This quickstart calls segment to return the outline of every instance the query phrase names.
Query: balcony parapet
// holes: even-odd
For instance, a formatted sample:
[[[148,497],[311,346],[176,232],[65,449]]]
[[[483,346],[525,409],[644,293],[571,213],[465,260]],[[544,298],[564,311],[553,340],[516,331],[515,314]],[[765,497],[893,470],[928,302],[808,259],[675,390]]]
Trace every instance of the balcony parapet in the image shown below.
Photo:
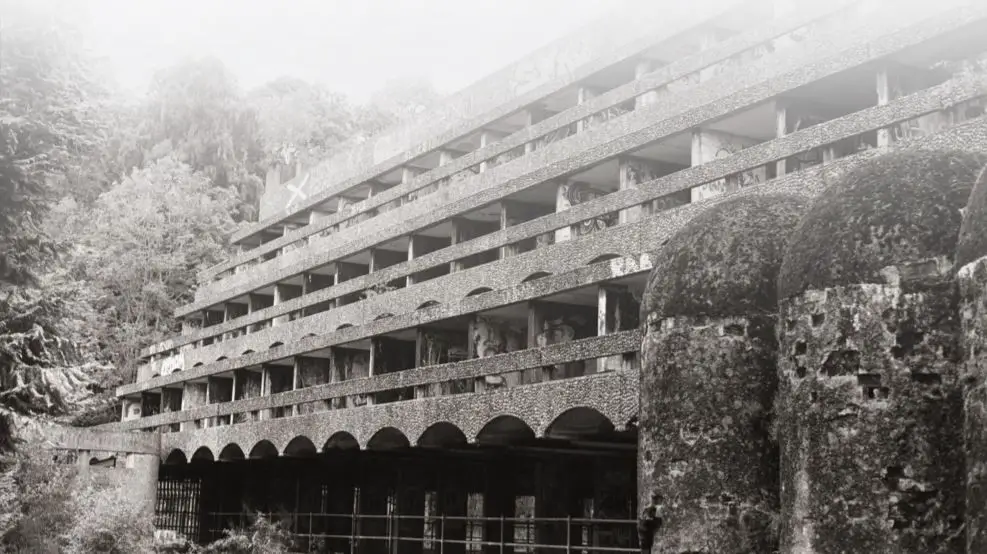
[[[983,18],[987,13],[983,5],[941,13],[925,13],[925,18],[916,16],[912,11],[870,24],[867,35],[847,33],[807,41],[798,47],[763,58],[750,66],[729,71],[711,79],[695,90],[669,92],[654,104],[617,118],[588,132],[573,135],[546,148],[479,175],[475,194],[448,204],[425,215],[397,223],[380,232],[367,234],[338,248],[312,256],[307,261],[284,268],[257,266],[246,273],[255,276],[256,282],[224,289],[222,298],[230,298],[374,246],[393,237],[432,225],[478,206],[493,202],[574,170],[606,160],[616,153],[640,147],[673,134],[688,131],[698,123],[723,117],[742,108],[769,100],[781,93],[893,53],[907,46],[921,43],[954,28]],[[196,302],[180,309],[179,316],[203,309],[221,300],[217,297]],[[819,57],[820,48],[830,56]]]
[[[281,455],[294,437],[305,437],[320,449],[332,438],[342,435],[354,438],[361,447],[367,448],[375,434],[384,429],[398,430],[413,446],[432,424],[440,422],[450,423],[462,431],[470,442],[474,442],[486,424],[504,416],[515,417],[527,424],[538,437],[544,436],[552,422],[568,410],[584,407],[595,409],[619,427],[626,425],[637,413],[638,371],[619,371],[484,392],[426,398],[417,400],[327,411],[300,416],[172,433],[162,434],[162,459],[168,459],[174,450],[181,450],[185,459],[191,459],[194,453],[202,448],[208,449],[213,459],[221,459],[220,453],[230,444],[236,445],[242,453],[250,453],[260,441],[269,441]]]
[[[198,407],[190,410],[169,412],[107,425],[102,428],[116,431],[145,429],[239,413],[268,409],[359,395],[365,395],[397,389],[429,385],[458,380],[473,379],[572,362],[589,360],[637,351],[640,347],[640,335],[637,329],[553,345],[528,349],[482,358],[406,370],[375,376],[319,385],[275,394]]]
[[[355,204],[353,211],[328,217],[290,232],[283,237],[273,240],[200,272],[199,279],[204,282],[214,279],[218,274],[309,237],[324,230],[436,183],[468,168],[490,160],[600,112],[617,106],[643,94],[689,75],[723,62],[801,27],[833,14],[851,4],[852,0],[808,6],[805,10],[759,29],[730,38],[710,48],[656,70],[631,83],[619,87],[544,120],[442,166],[429,171],[411,181]],[[316,204],[344,191],[344,187],[340,186],[318,194],[309,204]],[[394,212],[388,212],[388,217],[394,217]],[[291,182],[302,180],[302,175]]]

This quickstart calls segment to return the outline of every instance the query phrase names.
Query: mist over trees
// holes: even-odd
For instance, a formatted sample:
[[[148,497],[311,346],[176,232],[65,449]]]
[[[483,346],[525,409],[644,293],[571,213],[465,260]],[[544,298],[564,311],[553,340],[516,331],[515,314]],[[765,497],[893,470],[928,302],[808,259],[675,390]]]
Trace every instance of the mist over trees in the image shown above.
[[[322,85],[287,76],[246,91],[218,58],[187,59],[157,71],[143,99],[122,93],[83,47],[83,36],[67,22],[37,10],[5,10],[0,48],[0,414],[9,426],[12,417],[50,417],[85,425],[118,418],[111,399],[113,387],[132,379],[137,351],[180,330],[172,315],[176,307],[191,300],[197,271],[229,255],[227,237],[237,226],[256,219],[266,168],[277,160],[292,159],[308,165],[331,156],[342,141],[371,135],[434,104],[438,96],[426,82],[393,81],[363,107]],[[0,446],[6,447],[11,434],[8,426],[0,430]]]

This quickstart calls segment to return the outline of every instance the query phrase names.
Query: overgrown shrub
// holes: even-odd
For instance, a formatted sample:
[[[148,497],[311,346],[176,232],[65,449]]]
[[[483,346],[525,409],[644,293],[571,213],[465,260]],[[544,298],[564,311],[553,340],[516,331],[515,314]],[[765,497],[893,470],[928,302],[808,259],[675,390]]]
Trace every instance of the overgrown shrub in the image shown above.
[[[70,500],[73,513],[71,524],[63,535],[65,546],[63,550],[64,554],[88,554],[97,552],[107,554],[139,554],[153,551],[153,524],[151,516],[142,510],[141,501],[128,494],[125,489],[102,484],[87,475],[77,484]]]
[[[28,552],[40,554],[60,554],[62,541],[59,534],[70,526],[73,518],[72,485],[77,478],[76,466],[53,463],[52,453],[25,444],[19,452],[10,456],[10,465],[0,477],[0,499],[4,515],[0,541],[0,552]],[[9,498],[12,493],[15,497]]]
[[[292,545],[291,533],[282,525],[273,521],[263,513],[258,513],[254,521],[248,529],[225,530],[227,536],[212,543],[202,550],[202,554],[283,554],[289,552]]]

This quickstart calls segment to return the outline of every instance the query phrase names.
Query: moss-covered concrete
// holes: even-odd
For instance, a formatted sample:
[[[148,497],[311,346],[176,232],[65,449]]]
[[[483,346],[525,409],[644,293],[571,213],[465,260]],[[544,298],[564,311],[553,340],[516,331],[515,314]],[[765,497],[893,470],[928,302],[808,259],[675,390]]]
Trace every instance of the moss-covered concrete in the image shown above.
[[[867,161],[833,185],[818,198],[795,233],[785,256],[778,285],[780,298],[789,298],[808,290],[851,284],[884,282],[882,269],[905,262],[938,258],[953,259],[962,218],[961,210],[966,204],[977,175],[987,160],[984,154],[960,150],[915,150],[894,152]]]
[[[776,521],[778,516],[778,454],[770,436],[770,416],[777,385],[775,324],[777,307],[776,282],[785,244],[807,206],[806,198],[785,194],[740,197],[716,205],[681,228],[655,255],[655,264],[645,292],[641,318],[648,322],[642,346],[642,363],[639,441],[639,501],[643,506],[654,492],[664,497],[664,523],[655,540],[657,553],[768,553],[777,551]]]
[[[960,268],[982,257],[987,255],[987,165],[980,173],[966,205],[960,230],[956,254],[956,267]]]
[[[713,319],[685,317],[663,319],[658,329],[649,331],[643,342],[644,367],[640,386],[641,398],[639,418],[639,505],[646,505],[653,491],[664,497],[663,524],[655,536],[654,553],[761,554],[776,552],[777,538],[774,524],[778,516],[778,456],[770,438],[769,418],[776,385],[774,323],[772,315]]]
[[[872,552],[905,553],[963,552],[963,460],[956,446],[961,443],[961,406],[957,340],[959,328],[953,283],[946,277],[935,284],[880,285],[862,284],[813,290],[781,302],[779,321],[779,396],[776,405],[776,430],[781,449],[782,500],[781,551],[824,553]]]
[[[966,511],[965,515],[967,552],[987,552],[987,257],[982,257],[961,267],[957,278],[960,297],[961,348],[964,357],[961,369],[964,382],[964,451],[966,462]]]
[[[696,218],[675,235],[657,252],[642,306],[642,322],[649,317],[737,315],[775,313],[777,304],[776,279],[788,235],[796,226],[806,207],[806,199],[791,195],[778,194],[759,196],[743,196],[716,206]]]

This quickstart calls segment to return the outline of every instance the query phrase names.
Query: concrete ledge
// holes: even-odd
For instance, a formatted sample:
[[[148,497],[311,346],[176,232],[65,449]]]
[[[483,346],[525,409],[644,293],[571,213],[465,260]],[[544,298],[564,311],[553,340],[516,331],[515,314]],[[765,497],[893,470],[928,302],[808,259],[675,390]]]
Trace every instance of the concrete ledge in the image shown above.
[[[300,416],[162,435],[162,459],[166,459],[175,450],[180,450],[189,460],[197,449],[207,448],[216,460],[227,445],[236,445],[247,456],[260,441],[270,441],[280,454],[294,437],[306,437],[320,450],[331,437],[344,434],[355,439],[365,449],[379,430],[390,428],[400,431],[414,446],[430,426],[438,422],[448,422],[460,429],[469,440],[474,441],[487,423],[501,416],[513,416],[525,422],[537,436],[545,436],[551,425],[560,415],[576,407],[593,408],[605,416],[620,430],[637,414],[638,371],[620,371],[479,393],[445,396],[371,406],[328,411]]]
[[[160,433],[139,433],[117,432],[65,427],[54,427],[44,429],[43,444],[50,448],[84,451],[100,451],[158,455],[160,451]]]
[[[637,351],[640,346],[640,333],[636,330],[600,336],[539,348],[532,348],[494,356],[406,370],[382,375],[314,386],[276,394],[199,407],[194,409],[167,413],[108,425],[101,428],[123,431],[154,427],[212,417],[323,400],[359,394],[366,394],[402,388],[498,374],[614,355]]]

